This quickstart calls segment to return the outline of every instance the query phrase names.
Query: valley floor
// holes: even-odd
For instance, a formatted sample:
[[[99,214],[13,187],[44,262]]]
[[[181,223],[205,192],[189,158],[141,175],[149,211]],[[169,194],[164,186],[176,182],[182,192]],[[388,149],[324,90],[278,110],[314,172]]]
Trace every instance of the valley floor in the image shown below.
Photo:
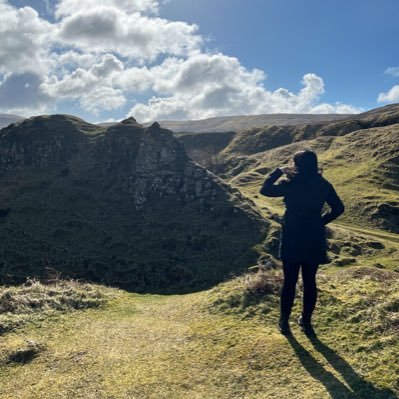
[[[209,312],[206,307],[209,292],[204,292],[178,296],[138,295],[118,291],[117,297],[111,300],[105,308],[73,312],[28,326],[0,337],[0,354],[25,346],[27,339],[39,343],[44,349],[38,356],[25,364],[0,362],[0,399],[29,398],[51,399],[60,398],[109,399],[113,398],[202,399],[331,398],[335,399],[356,398],[397,398],[397,392],[377,387],[375,382],[364,378],[370,368],[375,369],[382,380],[392,381],[392,364],[379,364],[379,358],[353,358],[351,354],[359,349],[341,344],[345,339],[345,331],[340,338],[341,342],[332,336],[328,327],[321,330],[317,339],[310,341],[293,325],[293,337],[288,339],[278,333],[275,324],[275,317],[247,319],[240,317]]]

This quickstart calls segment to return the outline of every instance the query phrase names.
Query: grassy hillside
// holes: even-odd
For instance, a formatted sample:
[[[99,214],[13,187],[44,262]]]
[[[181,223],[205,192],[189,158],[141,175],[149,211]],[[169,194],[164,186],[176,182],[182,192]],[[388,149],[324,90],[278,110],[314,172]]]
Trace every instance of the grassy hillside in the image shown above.
[[[213,151],[204,151],[204,145],[200,135],[185,136],[181,139],[194,159],[212,170],[257,203],[260,208],[267,208],[281,213],[282,205],[281,200],[265,199],[257,194],[266,174],[276,167],[287,164],[297,150],[309,148],[317,152],[324,175],[335,185],[347,205],[347,211],[339,221],[353,227],[381,229],[393,232],[399,232],[399,203],[398,199],[399,163],[399,153],[397,143],[399,135],[399,104],[394,104],[338,121],[319,124],[290,126],[268,126],[258,129],[252,129],[234,134],[222,149]],[[207,134],[207,148],[212,148],[212,136]]]
[[[281,200],[262,197],[258,192],[266,174],[272,171],[275,167],[287,164],[296,151],[306,148],[316,151],[325,177],[332,182],[343,199],[347,209],[340,222],[359,227],[379,228],[394,232],[399,232],[399,201],[398,197],[399,157],[397,142],[399,135],[399,123],[385,127],[361,130],[339,137],[328,136],[282,146],[271,150],[239,158],[229,157],[225,162],[239,163],[241,168],[240,173],[230,179],[231,184],[251,198],[261,207],[269,205],[276,210],[281,210],[282,204]],[[230,168],[234,173],[234,166]]]
[[[254,154],[299,141],[308,140],[322,136],[341,136],[358,130],[367,129],[374,127],[382,127],[399,123],[399,104],[393,104],[360,114],[348,116],[344,118],[337,118],[337,120],[314,120],[312,123],[306,122],[306,114],[303,120],[292,118],[290,123],[265,123],[260,126],[250,126],[246,128],[240,129],[238,125],[231,129],[231,133],[230,140],[225,141],[224,146],[220,151],[222,154],[235,156],[248,155]],[[204,159],[204,154],[199,151],[208,147],[218,147],[221,142],[220,133],[197,133],[195,134],[187,134],[181,137],[181,141],[183,141],[187,150],[197,162],[201,163]],[[221,165],[217,172],[230,172],[228,168],[223,169],[223,165]],[[215,152],[209,152],[209,156],[214,156]],[[273,121],[273,115],[270,115],[270,121]],[[197,153],[201,156],[197,160]],[[195,120],[193,124],[195,127]]]

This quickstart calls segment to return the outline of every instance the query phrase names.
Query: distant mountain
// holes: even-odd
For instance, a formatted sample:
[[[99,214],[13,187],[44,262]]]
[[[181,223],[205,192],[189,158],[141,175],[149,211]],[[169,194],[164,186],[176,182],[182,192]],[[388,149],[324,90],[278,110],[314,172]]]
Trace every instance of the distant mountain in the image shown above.
[[[0,114],[0,129],[9,125],[10,124],[17,122],[23,119],[22,117],[16,115],[8,114]]]
[[[344,119],[351,115],[341,114],[265,114],[261,115],[242,115],[222,117],[217,117],[200,120],[184,121],[159,121],[160,125],[165,128],[170,129],[177,133],[221,132],[240,131],[252,128],[258,128],[266,126],[280,126],[304,124],[311,124],[329,121],[335,121]]]
[[[197,120],[175,121],[158,121],[163,128],[171,129],[174,133],[204,133],[240,131],[247,129],[267,126],[280,126],[317,123],[329,121],[335,121],[344,119],[351,115],[341,114],[264,114],[260,115],[243,115],[219,117]],[[105,122],[98,125],[105,127],[113,126],[114,122]],[[145,126],[150,124],[144,124]]]
[[[186,292],[211,286],[229,275],[255,263],[258,256],[253,247],[265,238],[268,224],[239,192],[188,158],[182,144],[174,138],[171,131],[163,129],[156,123],[146,128],[130,118],[107,129],[88,123],[78,118],[64,115],[33,117],[0,130],[0,250],[1,256],[0,283],[22,282],[27,276],[38,277],[60,272],[64,276],[88,279],[143,292]]]
[[[268,125],[258,128],[255,127],[241,131],[236,130],[229,132],[217,133],[206,133],[188,134],[180,135],[179,139],[184,143],[189,154],[191,156],[200,163],[206,155],[212,156],[221,151],[234,155],[243,154],[250,155],[291,143],[310,139],[321,136],[341,136],[359,130],[368,128],[385,126],[399,123],[399,104],[394,104],[338,120],[321,122],[279,125]],[[198,158],[196,154],[200,154]]]
[[[161,127],[171,130],[178,135],[190,133],[213,133],[221,132],[225,133],[238,132],[251,129],[257,129],[281,127],[286,127],[290,126],[294,129],[301,125],[301,129],[317,130],[324,126],[328,129],[334,129],[336,126],[353,131],[353,124],[362,121],[368,124],[369,128],[373,122],[379,126],[386,124],[391,123],[391,118],[397,118],[399,104],[394,104],[359,114],[273,114],[251,115],[241,115],[211,118],[199,120],[175,121],[159,121]],[[115,124],[115,122],[105,122],[97,125],[104,127],[109,127]],[[144,124],[145,127],[150,124]]]

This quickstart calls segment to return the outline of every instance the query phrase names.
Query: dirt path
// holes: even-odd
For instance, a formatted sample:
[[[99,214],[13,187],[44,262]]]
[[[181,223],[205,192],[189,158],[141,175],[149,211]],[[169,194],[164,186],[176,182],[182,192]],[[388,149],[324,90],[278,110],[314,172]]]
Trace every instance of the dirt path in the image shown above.
[[[355,227],[339,223],[332,223],[332,224],[335,228],[344,230],[357,233],[364,235],[369,236],[376,238],[381,239],[392,242],[398,244],[399,242],[399,234],[391,233],[384,231],[385,230],[370,229]]]

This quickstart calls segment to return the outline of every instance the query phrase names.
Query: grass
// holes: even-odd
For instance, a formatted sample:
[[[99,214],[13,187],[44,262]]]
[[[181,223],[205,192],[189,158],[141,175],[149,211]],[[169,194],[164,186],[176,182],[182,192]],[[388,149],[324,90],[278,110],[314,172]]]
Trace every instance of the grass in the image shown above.
[[[315,327],[318,333],[317,339],[309,340],[293,325],[293,338],[286,338],[277,331],[279,272],[275,269],[260,269],[245,275],[240,275],[208,291],[177,296],[141,295],[117,291],[117,295],[102,309],[91,308],[82,312],[62,313],[57,317],[48,317],[35,324],[29,324],[5,335],[0,344],[1,359],[0,368],[0,397],[9,398],[158,398],[250,399],[279,398],[392,399],[398,397],[396,357],[398,349],[398,273],[373,268],[351,267],[337,271],[334,267],[324,267],[319,274],[320,299],[315,318]],[[24,353],[32,346],[36,348],[34,355],[21,363],[9,360],[17,353]],[[300,293],[293,314],[300,312]]]
[[[399,126],[396,114],[398,107],[394,105],[391,116],[388,109],[380,109],[380,118],[373,114],[366,114],[362,116],[363,123],[339,122],[325,125],[290,126],[284,127],[274,126],[244,131],[236,134],[229,144],[222,150],[213,154],[207,160],[205,155],[195,159],[200,163],[211,167],[213,171],[255,202],[261,208],[266,207],[273,211],[281,210],[281,203],[279,199],[264,199],[259,194],[259,190],[267,174],[278,166],[285,165],[290,162],[294,153],[305,148],[313,149],[317,154],[325,177],[332,182],[346,205],[346,212],[339,220],[353,227],[384,230],[388,232],[398,233],[399,219],[398,183],[399,171],[397,141]],[[204,146],[198,145],[200,137],[198,137],[195,149],[199,153]],[[187,140],[186,144],[189,152],[194,148],[191,142]],[[301,135],[301,129],[309,129],[310,135]],[[207,145],[211,146],[213,140],[209,139]]]
[[[46,284],[34,279],[27,279],[25,284],[18,286],[0,286],[0,335],[28,323],[37,323],[56,314],[97,307],[102,307],[107,301],[114,291],[98,286],[90,284],[86,284],[71,280],[67,281],[63,280],[57,280],[50,283]]]
[[[256,203],[261,208],[266,206],[273,210],[278,211],[282,209],[281,199],[266,199],[259,194],[259,189],[264,181],[265,175],[278,166],[287,164],[295,152],[306,147],[316,151],[325,177],[332,182],[346,205],[346,212],[339,220],[350,226],[369,229],[380,229],[397,233],[399,208],[397,182],[399,175],[397,140],[399,129],[399,124],[389,126],[356,131],[341,137],[319,137],[315,139],[291,144],[246,156],[234,154],[228,155],[225,159],[223,168],[230,172],[228,176],[230,184]]]

